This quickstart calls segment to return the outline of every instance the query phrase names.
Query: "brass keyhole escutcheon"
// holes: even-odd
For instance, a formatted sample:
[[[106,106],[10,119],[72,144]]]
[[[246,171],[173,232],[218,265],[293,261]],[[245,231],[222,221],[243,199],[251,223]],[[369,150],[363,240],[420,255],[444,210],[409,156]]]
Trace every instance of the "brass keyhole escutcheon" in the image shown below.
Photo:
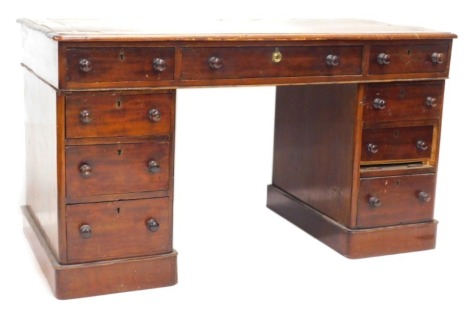
[[[278,63],[281,62],[282,58],[282,54],[281,53],[278,49],[279,48],[276,48],[272,55],[272,60],[274,63]]]

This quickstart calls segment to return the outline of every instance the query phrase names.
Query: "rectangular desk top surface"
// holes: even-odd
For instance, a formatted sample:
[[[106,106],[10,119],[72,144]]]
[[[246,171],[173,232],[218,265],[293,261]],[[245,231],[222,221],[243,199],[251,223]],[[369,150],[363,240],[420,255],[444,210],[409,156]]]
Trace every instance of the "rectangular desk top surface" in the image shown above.
[[[294,20],[217,20],[209,21],[141,20],[103,20],[81,19],[46,19],[42,20],[20,19],[18,22],[37,30],[57,41],[264,41],[275,40],[279,41],[324,40],[403,40],[426,39],[453,39],[457,35],[447,32],[439,32],[418,27],[402,26],[367,20],[341,19],[337,20],[310,20],[306,19]]]

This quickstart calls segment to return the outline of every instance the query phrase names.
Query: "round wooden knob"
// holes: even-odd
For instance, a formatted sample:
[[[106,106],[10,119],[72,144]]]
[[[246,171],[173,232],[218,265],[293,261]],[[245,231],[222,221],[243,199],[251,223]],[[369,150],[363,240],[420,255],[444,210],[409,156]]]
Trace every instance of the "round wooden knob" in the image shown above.
[[[379,55],[378,53],[377,60],[378,64],[383,65],[388,65],[390,63],[391,59],[390,55],[385,53],[380,53]]]
[[[379,98],[375,98],[373,102],[373,106],[375,109],[382,110],[386,107],[386,101],[383,99]]]
[[[326,63],[328,67],[332,67],[340,65],[339,64],[339,56],[331,54],[328,54],[326,58]]]
[[[81,110],[79,116],[81,122],[87,124],[91,122],[92,121],[91,112],[88,110]]]
[[[426,142],[422,140],[418,140],[416,144],[416,146],[419,150],[424,151],[426,151],[428,148],[428,146]]]
[[[378,145],[372,143],[368,143],[370,144],[367,144],[367,148],[368,152],[375,154],[376,153],[379,151],[378,146]]]
[[[152,109],[150,109],[148,113],[148,116],[151,121],[157,122],[161,120],[161,114],[159,110],[154,108]]]
[[[426,106],[431,107],[436,107],[437,105],[437,99],[433,97],[429,96],[430,97],[427,97],[425,101],[426,105]]]
[[[151,218],[146,221],[146,224],[149,231],[154,232],[158,231],[159,227],[159,224],[155,219]]]
[[[154,160],[150,160],[148,163],[148,168],[151,173],[156,173],[160,172],[161,169],[159,163]]]
[[[161,72],[165,70],[167,65],[166,61],[163,59],[159,58],[155,58],[153,61],[153,67],[156,72]]]
[[[90,60],[83,58],[84,59],[80,59],[79,64],[79,69],[83,72],[88,72],[92,70],[92,65]]]
[[[92,167],[85,163],[83,164],[81,164],[79,168],[81,176],[87,178],[92,176]]]
[[[90,225],[87,224],[83,224],[85,225],[80,226],[79,231],[81,237],[85,239],[88,239],[92,237],[92,229]]]
[[[377,208],[381,206],[381,200],[379,198],[375,197],[374,198],[373,196],[369,198],[369,202],[370,206],[375,207],[373,208]]]
[[[432,62],[435,64],[441,64],[443,63],[445,59],[445,55],[443,53],[434,52],[431,56]]]
[[[213,56],[208,59],[208,63],[210,68],[216,70],[221,68],[223,64],[221,58],[214,56]]]
[[[420,191],[418,195],[419,199],[423,202],[427,202],[426,203],[431,201],[431,196],[427,193],[423,191],[421,191],[421,193]]]

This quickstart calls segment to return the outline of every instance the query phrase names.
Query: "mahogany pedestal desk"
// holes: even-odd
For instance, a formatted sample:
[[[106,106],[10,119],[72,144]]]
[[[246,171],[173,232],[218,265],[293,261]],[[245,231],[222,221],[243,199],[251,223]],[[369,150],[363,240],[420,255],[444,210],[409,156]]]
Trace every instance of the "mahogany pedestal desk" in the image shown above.
[[[453,34],[358,20],[316,20],[223,22],[174,24],[137,21],[114,23],[89,20],[22,20],[25,84],[27,155],[27,205],[23,207],[26,235],[56,296],[64,299],[172,285],[177,282],[176,257],[172,242],[174,145],[176,88],[189,87],[255,85],[277,85],[276,99],[273,179],[268,188],[267,206],[274,211],[346,257],[359,258],[435,248],[437,222],[433,218],[434,201],[444,89],[444,79],[448,77]]]

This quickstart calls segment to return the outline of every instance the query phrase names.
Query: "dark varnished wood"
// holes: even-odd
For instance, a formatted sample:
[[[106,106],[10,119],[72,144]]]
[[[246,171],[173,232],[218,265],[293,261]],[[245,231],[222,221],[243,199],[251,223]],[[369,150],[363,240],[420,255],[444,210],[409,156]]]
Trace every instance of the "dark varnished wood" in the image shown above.
[[[172,251],[171,230],[169,219],[169,198],[147,199],[68,205],[67,210],[67,241],[68,249],[67,254],[69,262],[85,262],[105,260],[168,253]],[[82,225],[90,225],[93,234],[88,238],[83,238],[79,230]],[[147,224],[148,219],[154,219],[159,225],[158,231],[148,231]]]
[[[347,257],[358,258],[434,248],[437,222],[432,220],[444,85],[443,81],[448,75],[453,34],[365,21],[292,21],[279,23],[256,21],[246,22],[252,28],[250,33],[238,34],[239,24],[227,22],[199,23],[188,32],[182,24],[174,31],[170,23],[163,25],[157,20],[153,23],[157,28],[142,32],[137,21],[128,24],[125,32],[111,23],[105,28],[97,21],[55,20],[34,21],[23,19],[25,57],[28,120],[27,125],[29,163],[25,232],[57,297],[69,298],[169,285],[176,283],[176,253],[172,250],[174,149],[175,145],[175,89],[183,87],[237,85],[277,85],[273,175],[273,185],[268,188],[268,207]]]
[[[55,256],[59,257],[62,240],[58,230],[59,222],[58,211],[62,208],[59,199],[60,187],[56,183],[60,178],[59,149],[62,145],[62,140],[55,135],[60,134],[62,125],[58,116],[60,110],[56,104],[57,94],[55,90],[41,81],[37,80],[31,72],[24,70],[25,104],[28,115],[25,122],[26,150],[26,155],[28,162],[26,166],[26,202],[30,209],[32,215],[39,224],[51,249]]]
[[[433,217],[435,184],[435,174],[421,174],[417,175],[412,175],[385,177],[369,178],[361,179],[358,200],[357,227],[361,228],[394,225],[406,223],[432,221]],[[371,198],[378,198],[382,204],[378,207],[373,207],[369,202]],[[430,201],[424,202],[418,197],[421,192],[427,193],[430,197]]]
[[[204,48],[194,47],[183,48],[182,67],[182,80],[233,78],[287,77],[304,76],[361,75],[362,51],[362,46],[338,47],[263,47],[208,47]],[[328,66],[326,59],[331,53],[339,57],[338,65],[334,67]],[[282,60],[274,62],[272,57],[274,52],[282,53]],[[216,67],[210,67],[210,58],[216,58],[219,62]]]
[[[434,126],[424,126],[375,128],[370,128],[364,129],[362,137],[362,146],[361,161],[369,163],[386,163],[391,161],[406,160],[422,161],[430,158],[432,153],[433,135]],[[423,141],[427,144],[428,148],[424,150],[419,149],[417,145],[418,141]],[[369,150],[370,145],[376,146],[375,150]]]
[[[155,255],[136,258],[111,260],[91,263],[71,264],[64,265],[58,262],[43,235],[29,208],[22,207],[24,218],[24,229],[25,235],[55,296],[60,299],[67,299],[145,289],[175,285],[177,281],[177,274],[176,263],[177,255],[175,251],[167,254]]]
[[[170,144],[166,142],[159,143],[151,142],[147,143],[100,145],[72,146],[66,146],[66,159],[67,197],[75,197],[150,191],[167,190],[169,186],[170,166]],[[160,172],[155,173],[150,172],[148,164],[152,159],[160,164]],[[83,177],[80,171],[80,165],[89,165],[92,169],[90,177]]]
[[[171,113],[174,102],[172,94],[166,94],[158,93],[145,95],[120,92],[121,93],[97,93],[92,95],[79,93],[72,95],[66,97],[66,138],[127,136],[168,135],[170,131]],[[88,122],[83,122],[80,115],[84,110],[88,111]],[[151,113],[154,109],[155,113]]]
[[[353,259],[407,252],[435,249],[436,237],[437,221],[422,222],[417,224],[395,225],[396,226],[379,227],[368,229],[349,229],[326,216],[317,210],[299,200],[273,185],[268,186],[268,199],[267,206],[276,213],[283,217],[344,256]]]
[[[385,83],[369,84],[365,85],[365,93],[363,101],[364,108],[363,121],[368,122],[396,121],[405,120],[438,120],[441,116],[444,91],[444,81],[437,82],[413,83]],[[374,100],[379,99],[384,100],[383,108],[378,108],[374,107]],[[434,104],[430,106],[427,102],[427,98],[435,98]]]
[[[278,87],[276,95],[276,105],[273,174],[273,184],[287,192],[345,226],[352,226],[351,212],[345,210],[351,209],[352,199],[351,193],[354,176],[355,148],[355,133],[357,109],[357,84],[331,85]]]
[[[450,61],[450,43],[434,44],[428,44],[424,45],[413,43],[408,44],[410,45],[374,45],[371,47],[369,63],[370,64],[369,71],[370,74],[388,74],[411,73],[425,73],[440,72],[445,74],[448,70],[448,64]],[[436,52],[444,54],[445,58],[445,62],[439,63],[434,63],[432,59],[432,54]],[[377,59],[380,54],[384,53],[389,55],[390,60],[388,64],[380,64]]]
[[[68,48],[65,54],[67,73],[67,82],[82,83],[136,81],[157,82],[160,80],[169,80],[173,79],[174,69],[174,48],[170,47],[118,47],[114,48],[106,47],[89,47],[87,48]],[[166,61],[165,70],[155,71],[153,64],[156,57]],[[84,60],[88,61],[90,70],[83,72],[83,66],[79,63]]]

